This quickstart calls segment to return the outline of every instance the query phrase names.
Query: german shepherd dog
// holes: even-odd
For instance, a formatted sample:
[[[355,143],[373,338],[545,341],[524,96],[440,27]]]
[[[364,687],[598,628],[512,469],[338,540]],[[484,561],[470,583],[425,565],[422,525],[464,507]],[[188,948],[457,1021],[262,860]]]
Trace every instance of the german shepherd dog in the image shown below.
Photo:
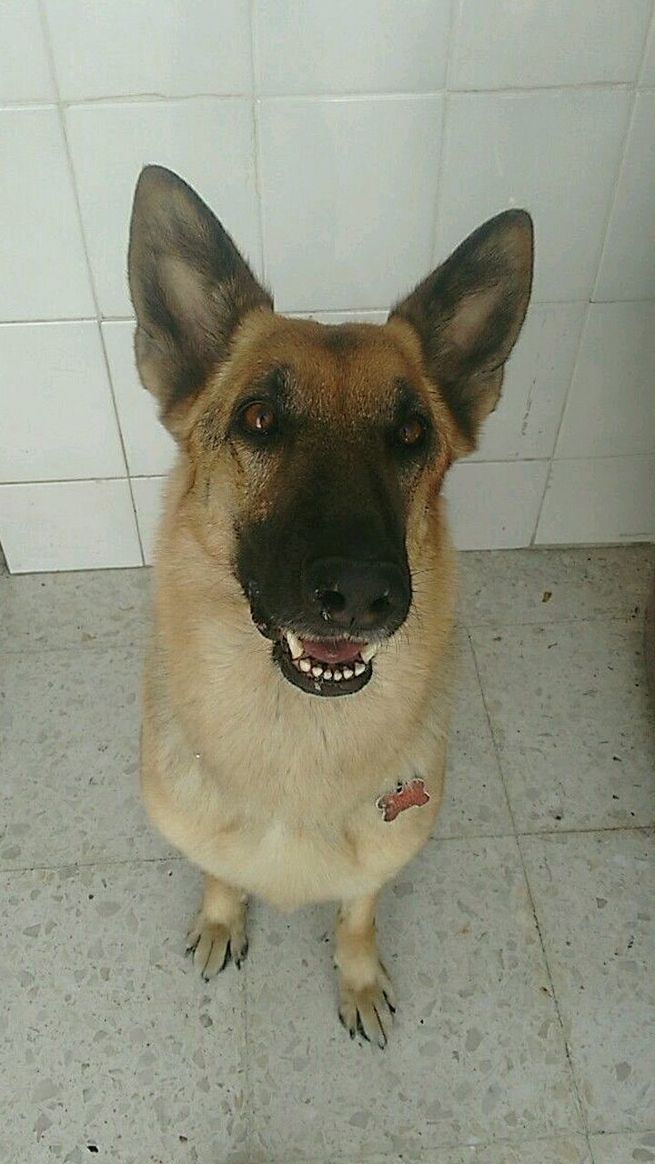
[[[430,837],[443,792],[452,685],[455,570],[440,491],[448,466],[475,447],[478,430],[499,399],[505,365],[522,326],[530,295],[533,259],[532,224],[527,211],[511,209],[485,223],[391,311],[386,324],[328,324],[282,317],[219,221],[186,183],[166,169],[149,165],[137,181],[130,232],[129,283],[137,320],[135,347],[141,382],[159,401],[161,418],[180,451],[169,480],[155,563],[155,627],[146,667],[142,740],[142,786],[148,812],[164,836],[204,872],[204,894],[187,942],[205,979],[247,955],[246,898],[251,893],[282,909],[328,900],[339,902],[335,947],[340,1019],[348,1030],[384,1047],[396,1001],[376,947],[375,908],[380,890]]]

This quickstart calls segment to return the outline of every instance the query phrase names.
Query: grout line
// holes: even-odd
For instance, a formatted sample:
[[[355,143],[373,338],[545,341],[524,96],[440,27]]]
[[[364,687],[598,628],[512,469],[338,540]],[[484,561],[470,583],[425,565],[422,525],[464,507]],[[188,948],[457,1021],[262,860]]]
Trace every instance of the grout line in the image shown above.
[[[616,89],[649,88],[654,86],[639,85],[633,80],[588,81],[552,84],[463,87],[449,87],[449,77],[444,85],[418,90],[401,89],[369,90],[326,90],[279,93],[259,92],[259,99],[275,103],[294,102],[345,102],[368,101],[390,102],[397,99],[415,101],[433,98],[448,92],[455,95],[515,95],[541,93],[557,93],[561,91],[608,91]],[[244,88],[226,92],[208,90],[189,93],[122,93],[62,100],[64,108],[131,103],[153,103],[204,100],[219,100],[228,101],[247,100],[252,94]],[[5,102],[0,108],[32,107],[33,102]],[[453,22],[456,0],[450,13]],[[47,105],[53,103],[41,100],[38,104]],[[449,34],[455,29],[452,22]],[[447,66],[450,73],[450,59]]]
[[[627,155],[635,120],[638,91],[638,80],[642,72],[652,30],[655,25],[655,5],[654,3],[642,46],[638,65],[632,87],[632,93],[625,132],[611,196],[602,234],[602,239],[589,302],[601,302],[596,297],[604,259],[607,249],[610,226],[618,201],[620,183],[625,172]],[[562,424],[579,360],[580,353],[589,317],[589,305],[586,310],[580,340],[570,384],[558,430],[555,445],[556,450]]]
[[[133,513],[139,548],[143,566],[147,565],[143,539],[136,507],[136,501],[129,466],[125,441],[120,421],[120,417],[113,382],[104,333],[99,318],[97,324],[104,361],[116,423],[126,468],[127,481]]]
[[[590,301],[587,301],[584,306],[581,319],[574,359],[567,387],[563,399],[553,439],[552,447],[548,462],[548,468],[544,482],[544,486],[529,545],[534,548],[537,544],[537,536],[547,496],[552,480],[555,462],[564,460],[567,458],[557,458],[556,454],[560,433],[562,427],[579,362],[590,309]],[[568,458],[572,460],[583,458]]]
[[[512,836],[516,837],[517,829],[510,799],[504,776],[500,755],[492,725],[474,643],[467,624],[464,629],[473,661],[478,686],[484,709],[485,716],[491,737],[496,765],[502,784],[509,816],[512,827]]]
[[[284,93],[261,93],[260,100],[276,103],[291,102],[349,102],[364,101],[387,102],[395,100],[418,101],[439,97],[448,93],[452,96],[483,95],[494,96],[568,92],[573,91],[609,91],[617,89],[625,90],[652,91],[655,85],[624,80],[542,85],[454,88],[443,87],[418,91],[406,90],[331,91]],[[53,101],[45,99],[4,100],[0,104],[0,113],[52,108],[59,103],[63,109],[80,109],[129,104],[156,104],[210,100],[227,102],[246,101],[252,98],[252,93],[246,90],[223,92],[207,90],[190,93],[142,93],[108,94],[96,97],[86,97]]]
[[[116,633],[115,637],[75,643],[70,642],[51,645],[42,643],[3,647],[0,652],[6,656],[29,654],[110,649],[123,649],[141,647],[146,644],[149,631],[147,618],[142,627],[125,634]],[[556,627],[615,623],[625,627],[637,621],[633,615],[605,613],[582,619],[559,619],[553,622],[504,623],[500,622],[458,624],[473,646],[470,631],[479,630],[491,631],[496,630],[506,631],[523,629],[546,630],[556,631]],[[113,570],[146,570],[151,568],[148,564],[124,567],[96,567],[89,571],[34,572],[22,574],[8,574],[0,576],[0,594],[6,579],[57,577],[67,576],[71,574],[106,573]],[[519,835],[540,835],[544,832],[559,833],[563,832],[602,831],[603,826],[591,827],[583,829],[578,828],[568,829],[556,828],[544,830],[522,830]],[[470,835],[491,837],[513,835],[502,833],[448,834],[437,839],[465,839]],[[650,825],[604,826],[612,829],[650,828]]]
[[[168,475],[168,471],[155,473],[134,473],[129,471],[126,457],[126,474],[109,476],[40,478],[13,480],[0,480],[0,486],[28,486],[40,484],[62,484],[73,483],[84,484],[102,482],[145,480],[164,480]],[[551,459],[547,457],[522,457],[524,458],[462,460],[461,465],[520,465],[528,463],[536,463],[551,464]],[[635,453],[586,457],[552,458],[559,463],[586,461],[620,461],[652,458],[653,453]],[[612,543],[604,542],[582,543],[566,543],[571,548],[583,549],[587,544],[592,547],[605,547],[614,544],[626,544],[625,541]],[[460,552],[495,552],[495,548],[484,547],[480,549]],[[527,549],[531,546],[519,546],[517,547],[503,547],[509,549]],[[564,545],[555,542],[553,548],[564,549]],[[637,544],[643,539],[637,538],[632,541]],[[88,322],[98,323],[94,319]],[[548,548],[543,545],[536,548]]]
[[[0,328],[8,328],[18,326],[34,325],[43,326],[54,325],[59,326],[71,324],[86,323],[96,323],[98,319],[94,316],[84,316],[82,317],[48,318],[37,318],[4,320],[0,321]]]
[[[446,41],[447,45],[445,86],[442,102],[439,152],[437,164],[437,172],[431,233],[432,247],[430,259],[430,271],[434,269],[438,262],[437,245],[441,212],[442,177],[445,171],[446,142],[448,123],[450,84],[453,62],[453,56],[452,49],[460,14],[459,0],[450,0],[448,29]]]
[[[4,647],[0,649],[0,656],[8,659],[30,657],[41,654],[46,655],[78,653],[132,653],[136,651],[144,655],[147,648],[149,628],[144,621],[143,629],[130,634],[114,638],[104,638],[59,645],[26,645],[21,648]],[[144,570],[144,566],[132,566],[125,569]],[[11,577],[21,577],[19,574]]]
[[[436,186],[434,198],[434,211],[432,227],[432,249],[430,261],[430,270],[434,269],[444,256],[438,255],[438,238],[441,215],[442,176],[445,170],[446,142],[448,126],[448,115],[450,103],[450,83],[453,65],[453,44],[456,36],[460,14],[460,5],[459,0],[451,0],[447,40],[447,48],[445,90],[443,94],[443,99],[441,123],[441,135]]]
[[[564,617],[558,618],[505,622],[500,619],[489,621],[475,622],[468,620],[461,624],[464,630],[487,629],[485,630],[503,629],[507,630],[528,628],[541,629],[548,627],[555,628],[560,625],[569,626],[601,622],[616,622],[627,623],[635,621],[634,615],[627,613],[623,614],[608,611],[597,614],[581,617]],[[480,551],[485,553],[494,551]]]
[[[655,0],[653,0],[651,16],[649,26],[646,31],[642,56],[640,62],[638,71],[636,84],[639,89],[652,90],[655,88],[655,82],[650,82],[644,83],[640,80],[644,72],[644,68],[651,46],[655,49]]]
[[[251,111],[253,138],[255,184],[257,203],[257,229],[261,260],[261,274],[265,289],[269,290],[273,299],[273,294],[268,286],[268,272],[267,253],[265,245],[262,170],[261,137],[259,120],[258,47],[255,14],[256,0],[250,0],[249,7],[251,67],[253,83],[253,90],[251,100]]]
[[[135,499],[129,472],[129,465],[112,378],[110,364],[101,322],[101,314],[97,289],[86,235],[76,174],[61,97],[55,61],[45,9],[44,0],[38,0],[38,9],[54,88],[57,100],[57,111],[60,128],[63,138],[67,167],[72,188],[79,231],[86,263],[87,275],[96,313],[95,322],[97,328],[117,432],[122,452],[137,538],[142,565],[145,565],[145,553],[137,513]]]
[[[602,240],[591,291],[590,302],[598,302],[596,295],[604,259],[606,253],[610,226],[615,209],[618,203],[619,189],[625,171],[627,154],[635,119],[637,100],[637,91],[635,87],[632,95],[622,147],[609,206],[606,216],[602,236]]]
[[[260,253],[260,270],[265,289],[268,283],[266,252],[264,241],[263,208],[261,169],[260,132],[258,110],[258,82],[257,49],[255,25],[255,10],[256,0],[249,0],[249,23],[252,90],[250,105],[252,124],[253,160],[257,209],[257,228]],[[252,1098],[250,1060],[249,1017],[249,974],[248,961],[246,957],[241,986],[242,1015],[243,1023],[243,1116],[245,1128],[245,1147],[249,1155],[253,1155],[255,1134],[255,1115]]]
[[[642,47],[639,63],[634,80],[628,88],[633,91],[620,155],[608,208],[601,237],[601,243],[590,295],[584,311],[581,329],[570,379],[564,398],[557,428],[549,467],[530,545],[536,545],[539,528],[546,500],[553,478],[555,462],[566,458],[557,458],[557,449],[578,368],[590,313],[590,304],[594,302],[606,248],[610,225],[618,197],[619,186],[624,170],[627,151],[634,120],[637,98],[638,79],[642,71],[649,40],[650,30],[655,21],[655,4]]]
[[[514,813],[506,782],[499,748],[491,717],[473,640],[467,632],[479,685],[496,761],[505,793],[509,813],[513,828],[516,845],[518,851],[528,898],[540,944],[551,995],[560,1029],[571,1080],[573,1094],[581,1121],[585,1136],[589,1135],[589,1128],[582,1103],[579,1085],[573,1067],[571,1051],[567,1038],[548,958],[546,952],[545,943],[528,875]]]
[[[49,479],[37,478],[33,480],[0,481],[0,488],[4,486],[26,486],[48,484],[84,484],[106,482],[122,482],[129,479],[129,471],[125,475],[117,476],[109,476],[62,478]],[[156,477],[162,475],[153,475]]]
[[[653,830],[653,824],[626,824],[626,825],[586,827],[558,828],[551,828],[540,830],[522,830],[516,834],[518,839],[530,838],[546,836],[551,837],[563,835],[570,836],[581,836],[611,833],[633,833],[650,834]]]
[[[426,844],[463,844],[473,846],[482,840],[511,840],[532,839],[536,837],[577,836],[583,837],[596,834],[623,833],[649,836],[653,831],[653,825],[624,826],[570,829],[551,829],[533,832],[503,832],[438,836],[432,836]],[[64,860],[41,864],[14,864],[0,865],[0,881],[5,874],[44,871],[52,871],[63,868],[82,869],[111,867],[147,863],[151,864],[188,861],[184,854],[175,852],[167,855],[150,857],[146,856],[136,856],[121,858],[100,857],[74,861]]]
[[[389,306],[357,307],[350,306],[338,308],[330,307],[299,308],[291,310],[277,309],[277,314],[292,318],[303,318],[308,315],[320,314],[324,316],[369,314],[388,315]],[[551,307],[634,304],[655,304],[655,296],[637,298],[605,299],[591,299],[587,300],[575,299],[546,300],[540,299],[531,300],[531,309],[535,307]],[[82,323],[96,323],[98,316],[68,316],[41,318],[34,317],[0,320],[0,328],[34,325],[64,325]],[[101,325],[109,323],[135,323],[135,317],[131,315],[114,315],[100,314],[99,319]]]
[[[55,863],[23,866],[19,865],[0,866],[0,880],[5,874],[19,872],[23,873],[30,872],[46,872],[64,869],[112,868],[127,865],[147,863],[151,864],[160,863],[181,862],[185,860],[182,854],[175,853],[171,855],[156,857],[145,857],[141,856],[117,859],[98,858],[94,859],[73,861],[64,861]]]
[[[171,104],[198,101],[221,101],[234,104],[239,101],[248,101],[251,95],[246,89],[228,93],[208,91],[182,94],[151,93],[119,94],[63,100],[62,105],[64,109],[84,109],[97,107],[106,108],[131,104],[145,105],[150,104]]]

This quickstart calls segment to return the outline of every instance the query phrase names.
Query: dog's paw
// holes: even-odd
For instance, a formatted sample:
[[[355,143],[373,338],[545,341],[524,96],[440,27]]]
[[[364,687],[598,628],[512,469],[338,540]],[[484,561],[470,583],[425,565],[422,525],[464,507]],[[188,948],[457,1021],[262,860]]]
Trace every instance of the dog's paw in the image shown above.
[[[348,1031],[352,1039],[359,1035],[383,1049],[386,1047],[396,1008],[395,997],[391,982],[382,965],[378,964],[374,983],[355,987],[339,975],[339,1017],[342,1024]]]
[[[239,969],[248,952],[248,943],[245,926],[237,925],[230,927],[221,923],[210,922],[200,913],[187,935],[186,952],[193,955],[194,964],[206,981],[219,974],[231,959]]]

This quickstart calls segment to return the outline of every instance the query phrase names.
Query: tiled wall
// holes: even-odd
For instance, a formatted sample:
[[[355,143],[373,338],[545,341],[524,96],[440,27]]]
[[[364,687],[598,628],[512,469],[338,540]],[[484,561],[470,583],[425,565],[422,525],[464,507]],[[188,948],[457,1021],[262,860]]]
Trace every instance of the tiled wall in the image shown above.
[[[149,557],[162,477],[171,462],[172,449],[132,368],[130,307],[125,278],[126,234],[132,189],[141,164],[156,161],[178,170],[209,201],[275,292],[279,310],[335,320],[352,314],[382,321],[385,308],[484,218],[513,203],[531,208],[537,227],[537,270],[533,306],[508,374],[504,402],[488,423],[479,453],[454,468],[447,486],[458,542],[463,548],[638,540],[655,536],[655,38],[651,0],[215,0],[4,0],[0,7],[0,394],[0,538],[12,571],[139,564]]]

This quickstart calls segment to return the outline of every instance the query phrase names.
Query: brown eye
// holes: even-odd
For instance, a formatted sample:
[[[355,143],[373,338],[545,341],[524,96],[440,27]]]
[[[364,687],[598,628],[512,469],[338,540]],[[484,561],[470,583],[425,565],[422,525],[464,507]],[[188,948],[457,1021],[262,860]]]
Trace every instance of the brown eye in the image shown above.
[[[412,417],[405,421],[397,430],[397,437],[401,445],[408,447],[416,446],[422,442],[426,434],[426,426],[423,420],[419,417]]]
[[[240,419],[242,427],[248,434],[258,436],[267,436],[273,433],[277,426],[277,418],[275,410],[271,404],[261,401],[255,401],[246,406],[241,413]]]

